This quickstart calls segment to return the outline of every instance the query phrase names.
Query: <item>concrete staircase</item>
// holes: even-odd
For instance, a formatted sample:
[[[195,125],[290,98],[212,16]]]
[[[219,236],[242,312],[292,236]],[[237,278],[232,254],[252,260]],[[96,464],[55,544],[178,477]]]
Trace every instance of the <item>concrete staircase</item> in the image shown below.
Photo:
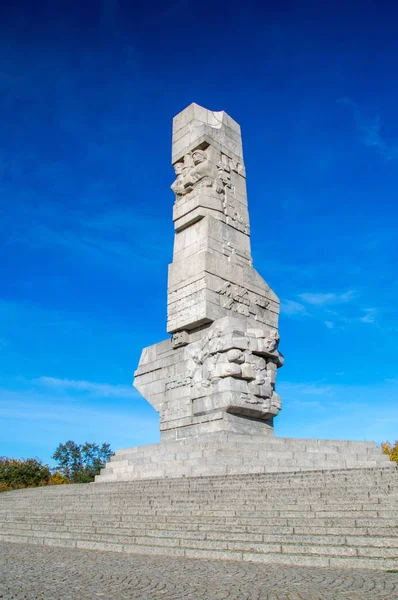
[[[389,467],[299,472],[150,479],[120,482],[46,487],[0,493],[0,540],[23,543],[115,551],[120,552],[268,563],[393,570],[398,569],[398,469],[390,462]]]
[[[299,439],[217,432],[213,434],[204,434],[199,438],[188,438],[170,441],[163,441],[159,444],[132,448],[117,451],[95,481],[100,483],[162,477],[187,477],[257,473],[278,473],[314,470],[363,468],[392,466],[389,460],[373,442],[344,441],[316,439]]]

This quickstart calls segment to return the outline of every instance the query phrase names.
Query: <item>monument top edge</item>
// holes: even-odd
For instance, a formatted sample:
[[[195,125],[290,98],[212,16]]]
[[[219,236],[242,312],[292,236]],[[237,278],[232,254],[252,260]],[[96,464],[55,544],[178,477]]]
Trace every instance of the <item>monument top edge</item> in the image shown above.
[[[180,159],[188,150],[192,150],[199,138],[205,138],[213,140],[218,145],[221,150],[225,149],[230,151],[238,157],[243,157],[242,150],[241,129],[239,124],[224,111],[211,111],[195,103],[192,103],[175,116],[173,120],[173,129],[172,162]]]
[[[219,129],[223,126],[229,127],[240,134],[241,130],[240,125],[229,115],[224,111],[213,111],[205,108],[194,102],[193,102],[174,117],[173,122],[173,131],[176,131],[192,120],[200,121],[207,124],[214,129]]]

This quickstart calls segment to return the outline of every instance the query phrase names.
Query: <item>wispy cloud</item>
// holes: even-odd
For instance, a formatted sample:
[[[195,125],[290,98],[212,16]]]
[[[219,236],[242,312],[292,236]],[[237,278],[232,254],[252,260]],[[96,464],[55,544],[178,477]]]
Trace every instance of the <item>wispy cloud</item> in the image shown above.
[[[318,395],[329,395],[332,393],[333,389],[332,385],[316,382],[299,383],[295,382],[282,382],[278,387],[279,391],[292,393],[293,392],[297,395],[309,396]]]
[[[300,425],[298,437],[338,439],[350,439],[383,441],[390,438],[395,440],[398,423],[398,379],[392,379],[365,385],[353,385],[337,383],[319,382],[281,382],[278,386],[278,391],[281,395],[284,408],[289,411],[289,420],[283,421],[283,411],[276,424],[277,435],[291,437],[297,437],[297,426]],[[378,397],[378,414],[374,415],[374,397]]]
[[[137,215],[132,206],[120,206],[104,207],[100,205],[93,209],[70,208],[67,214],[62,206],[52,206],[47,202],[43,202],[37,207],[32,203],[20,201],[18,210],[19,214],[18,219],[11,208],[8,215],[10,222],[7,226],[7,236],[0,248],[0,254],[14,249],[9,247],[17,245],[33,248],[60,248],[70,256],[79,255],[79,262],[96,262],[113,270],[130,269],[139,264],[136,259],[139,254],[141,265],[144,261],[155,265],[160,253],[164,253],[167,242],[167,230],[158,216]],[[144,231],[148,232],[148,242],[144,247],[141,243],[141,236]]]
[[[371,324],[375,324],[377,315],[378,312],[376,308],[367,308],[362,310],[365,312],[365,315],[359,318],[360,322],[365,323]]]
[[[114,449],[156,442],[158,438],[158,416],[148,403],[137,396],[137,402],[131,402],[131,395],[119,393],[122,386],[105,386],[88,382],[72,382],[71,386],[59,384],[63,394],[56,394],[57,384],[55,378],[49,386],[50,377],[41,382],[23,381],[14,382],[15,389],[9,389],[3,384],[0,388],[0,418],[3,426],[0,442],[0,455],[15,456],[38,456],[48,462],[58,444],[70,438],[79,443],[86,441],[109,442]],[[99,398],[104,393],[109,394],[108,401],[101,402]],[[82,389],[87,389],[87,393],[78,393]]]
[[[351,301],[356,295],[356,291],[350,290],[342,294],[330,293],[305,293],[299,294],[299,298],[304,302],[311,305],[322,306],[329,305],[333,305],[345,303]]]
[[[99,383],[81,380],[60,379],[51,377],[42,376],[33,380],[32,382],[37,385],[50,387],[59,391],[69,391],[86,392],[97,396],[112,397],[127,398],[138,397],[138,394],[133,387],[122,385],[115,385],[107,383]]]
[[[358,323],[374,325],[377,325],[377,319],[380,312],[377,308],[361,308],[357,307],[355,314],[350,316],[342,314],[335,311],[327,311],[331,314],[335,315],[335,321],[325,321],[325,325],[329,328],[333,328],[336,324],[345,325]]]
[[[35,46],[32,54],[24,44],[22,30],[29,17],[21,14],[15,23],[6,25],[0,36],[0,94],[3,118],[0,154],[0,197],[7,200],[0,224],[0,255],[6,259],[22,251],[29,251],[29,261],[36,259],[29,249],[61,249],[61,261],[79,256],[79,264],[96,263],[110,271],[131,270],[137,265],[167,252],[162,240],[167,239],[169,251],[169,231],[161,221],[161,210],[146,210],[152,193],[156,195],[156,186],[166,190],[173,175],[164,168],[164,184],[154,177],[150,186],[139,187],[138,182],[150,178],[153,171],[153,160],[141,161],[139,128],[144,126],[149,137],[153,132],[142,124],[135,102],[139,97],[141,59],[122,36],[118,36],[117,49],[112,54],[109,44],[85,45],[79,55],[79,68],[71,68],[69,52],[61,52],[55,43],[54,52],[49,50],[45,40]],[[96,19],[108,33],[114,32],[121,18],[119,0],[99,0]],[[100,96],[89,75],[100,65],[106,86],[101,86]],[[59,39],[70,33],[68,22],[58,18],[52,25],[60,29]],[[129,122],[135,133],[132,137],[120,116]],[[43,124],[51,119],[51,127],[43,137]],[[140,174],[133,166],[140,164]],[[46,138],[51,129],[51,142]],[[141,208],[137,211],[138,197]]]
[[[367,117],[362,111],[357,103],[349,97],[343,97],[338,100],[339,104],[344,104],[351,107],[353,111],[357,129],[362,143],[367,147],[376,149],[380,155],[388,161],[398,159],[398,141],[388,142],[382,134],[382,125],[380,115],[377,115],[372,118]]]
[[[306,309],[304,305],[296,301],[290,300],[286,300],[281,302],[280,308],[282,313],[290,316],[295,315],[307,316],[308,314]]]
[[[47,422],[61,423],[75,425],[102,420],[109,425],[114,422],[120,424],[127,431],[129,425],[133,424],[144,427],[153,427],[156,423],[156,417],[138,415],[133,410],[127,411],[125,406],[118,406],[117,412],[110,406],[94,405],[77,405],[72,401],[66,401],[56,406],[48,401],[48,397],[43,395],[35,394],[30,391],[18,392],[9,392],[2,389],[2,395],[4,399],[0,404],[0,417],[19,421],[39,421],[44,430]]]
[[[355,323],[376,324],[379,311],[375,308],[363,308],[353,301],[358,299],[360,295],[358,291],[354,290],[350,290],[343,292],[307,292],[298,294],[297,298],[301,301],[291,300],[284,300],[281,304],[281,313],[293,317],[309,317],[321,320],[327,329],[333,329]]]

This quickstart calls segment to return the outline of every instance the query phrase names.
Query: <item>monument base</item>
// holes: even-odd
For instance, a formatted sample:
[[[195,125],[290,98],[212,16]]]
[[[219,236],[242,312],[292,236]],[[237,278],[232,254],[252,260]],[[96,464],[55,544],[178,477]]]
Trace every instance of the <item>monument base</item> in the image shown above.
[[[262,420],[235,414],[224,411],[215,411],[213,414],[206,414],[203,418],[197,417],[197,423],[183,427],[168,429],[161,429],[161,442],[196,438],[201,439],[204,434],[214,434],[220,432],[244,435],[258,436],[259,440],[267,436],[274,436],[273,419],[266,420]]]
[[[202,433],[200,438],[195,436],[163,441],[159,444],[119,450],[96,478],[96,483],[144,479],[213,476],[261,473],[280,473],[287,472],[371,468],[391,468],[395,466],[374,442],[345,441],[310,439],[278,438],[268,434],[263,436],[219,431]],[[188,433],[194,433],[190,427]]]

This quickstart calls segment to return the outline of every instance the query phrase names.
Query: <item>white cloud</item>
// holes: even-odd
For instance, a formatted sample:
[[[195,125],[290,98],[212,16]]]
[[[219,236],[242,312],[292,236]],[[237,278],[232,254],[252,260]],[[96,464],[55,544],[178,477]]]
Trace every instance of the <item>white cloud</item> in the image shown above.
[[[329,292],[306,292],[297,295],[301,302],[294,300],[286,300],[281,303],[281,313],[290,316],[304,316],[320,318],[328,329],[343,327],[348,324],[362,323],[369,324],[376,324],[376,320],[378,312],[377,308],[361,308],[358,304],[353,302],[359,297],[359,292],[355,290],[349,290],[343,293]],[[311,307],[311,313],[306,309]]]
[[[59,391],[66,391],[73,390],[81,392],[87,392],[96,396],[130,398],[138,395],[134,388],[126,385],[116,385],[105,383],[98,383],[82,380],[59,379],[51,377],[42,376],[33,380],[33,383],[43,386],[53,388]]]
[[[299,298],[304,302],[311,305],[320,306],[340,304],[348,302],[352,300],[356,295],[356,291],[350,290],[346,292],[341,294],[331,293],[304,293],[299,295]]]
[[[304,316],[308,314],[304,305],[298,302],[291,300],[288,300],[281,302],[281,313],[288,315],[300,315]]]
[[[132,402],[130,397],[122,397],[117,394],[104,400],[99,394],[82,394],[77,396],[70,387],[60,395],[55,393],[55,387],[40,385],[32,385],[32,381],[16,382],[18,389],[9,389],[0,386],[0,417],[3,427],[0,443],[0,455],[9,456],[40,456],[45,462],[49,461],[57,445],[65,440],[72,439],[79,443],[86,441],[109,442],[114,449],[158,442],[158,416],[152,407],[137,395],[137,402]]]
[[[373,308],[367,308],[362,310],[365,312],[365,315],[359,319],[361,321],[359,322],[370,324],[375,324],[376,320],[377,313],[377,309]]]
[[[366,117],[360,109],[357,103],[350,98],[345,97],[338,100],[339,104],[344,104],[352,107],[357,128],[361,142],[367,147],[376,149],[382,157],[389,161],[394,159],[398,159],[398,142],[387,142],[383,136],[381,131],[382,127],[380,115],[370,118]]]
[[[152,420],[135,415],[133,411],[128,415],[124,406],[118,407],[118,411],[113,411],[111,407],[78,405],[72,402],[66,402],[55,406],[48,401],[48,397],[40,394],[35,394],[30,391],[17,392],[13,391],[3,390],[2,395],[4,398],[0,404],[0,416],[3,418],[12,419],[18,421],[38,421],[43,423],[47,421],[71,424],[103,419],[109,424],[112,419],[118,422],[125,420],[138,423],[143,426],[152,425]]]
[[[331,385],[326,385],[322,383],[313,382],[313,383],[282,382],[277,388],[282,392],[289,392],[289,395],[292,391],[296,395],[302,396],[325,395],[329,395],[332,393],[333,389]]]

